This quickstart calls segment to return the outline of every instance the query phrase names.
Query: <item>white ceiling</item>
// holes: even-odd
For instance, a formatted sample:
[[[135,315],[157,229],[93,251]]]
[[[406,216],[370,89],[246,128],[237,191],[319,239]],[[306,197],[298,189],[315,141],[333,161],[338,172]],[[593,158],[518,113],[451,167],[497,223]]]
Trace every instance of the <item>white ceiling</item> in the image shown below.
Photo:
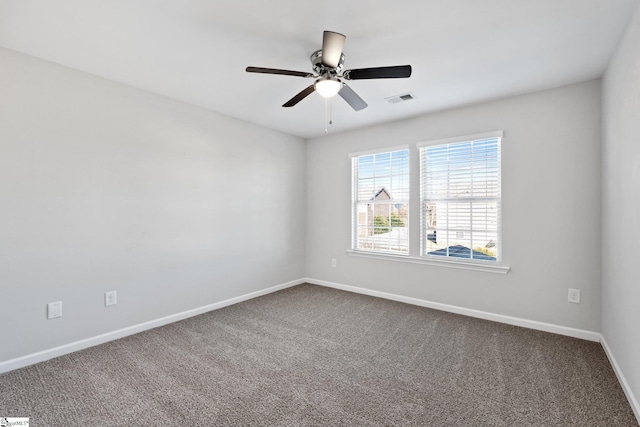
[[[4,47],[305,138],[324,135],[325,123],[325,100],[314,93],[293,108],[282,108],[282,104],[313,81],[289,76],[250,74],[243,71],[249,65],[311,72],[309,55],[321,47],[323,29],[346,34],[345,69],[410,64],[414,67],[410,79],[361,80],[348,83],[370,106],[356,113],[338,96],[331,101],[333,122],[328,131],[333,133],[368,125],[596,78],[601,76],[637,0],[397,0],[392,2],[375,0],[332,0],[309,2],[296,0],[248,1],[182,0],[0,0],[0,46]],[[417,99],[390,105],[384,98],[412,91]]]

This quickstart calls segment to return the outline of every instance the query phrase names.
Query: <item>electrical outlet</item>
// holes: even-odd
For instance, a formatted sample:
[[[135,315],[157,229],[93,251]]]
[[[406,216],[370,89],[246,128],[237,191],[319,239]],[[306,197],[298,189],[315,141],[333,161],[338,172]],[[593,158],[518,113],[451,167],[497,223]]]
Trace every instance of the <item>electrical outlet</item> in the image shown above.
[[[335,268],[336,266],[337,268],[337,261],[335,258],[331,260],[331,266]]]
[[[569,289],[568,292],[568,302],[575,303],[580,303],[580,290],[574,289]]]
[[[105,292],[105,307],[117,304],[117,296],[116,291],[108,291],[110,292]]]
[[[62,317],[62,303],[63,302],[60,301],[56,302],[52,302],[47,304],[47,319],[53,319],[57,318]]]

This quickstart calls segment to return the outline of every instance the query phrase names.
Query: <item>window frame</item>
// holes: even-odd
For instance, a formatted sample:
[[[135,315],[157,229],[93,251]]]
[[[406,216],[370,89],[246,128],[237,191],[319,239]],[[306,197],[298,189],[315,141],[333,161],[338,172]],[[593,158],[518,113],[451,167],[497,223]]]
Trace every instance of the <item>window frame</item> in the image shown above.
[[[502,253],[502,240],[503,236],[502,229],[502,190],[501,186],[502,178],[502,143],[505,132],[501,131],[496,131],[420,142],[416,144],[420,161],[419,179],[420,181],[420,204],[419,208],[420,212],[420,257],[428,261],[493,266],[501,266],[503,260]],[[497,208],[496,241],[497,251],[495,260],[488,260],[468,258],[460,258],[448,256],[434,255],[427,253],[427,226],[425,222],[426,215],[425,208],[427,201],[425,197],[425,191],[424,184],[426,177],[425,163],[426,149],[429,147],[467,142],[481,141],[488,139],[498,139],[498,187]],[[473,198],[470,198],[468,202],[473,203]],[[473,247],[469,248],[472,252]]]
[[[410,214],[411,192],[411,164],[412,152],[410,144],[402,145],[349,153],[348,156],[351,162],[351,248],[348,252],[353,252],[378,256],[393,257],[409,257],[411,252],[410,243],[411,225]],[[407,155],[407,171],[406,175],[407,183],[407,199],[399,199],[395,202],[406,205],[406,252],[394,251],[388,250],[388,251],[372,248],[358,248],[358,234],[359,230],[358,217],[358,206],[365,202],[358,200],[358,177],[356,165],[358,159],[365,156],[399,152],[406,151]],[[371,204],[392,204],[373,201]]]

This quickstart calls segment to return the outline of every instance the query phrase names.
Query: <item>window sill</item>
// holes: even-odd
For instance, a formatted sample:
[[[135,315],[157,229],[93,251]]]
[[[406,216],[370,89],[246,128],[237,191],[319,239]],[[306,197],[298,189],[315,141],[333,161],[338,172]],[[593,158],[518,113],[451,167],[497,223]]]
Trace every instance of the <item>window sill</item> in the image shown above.
[[[476,263],[457,260],[443,259],[442,260],[429,258],[400,255],[377,253],[353,250],[346,250],[347,254],[351,256],[392,261],[429,265],[442,267],[469,270],[487,272],[499,274],[507,274],[510,269],[509,266],[480,263]]]

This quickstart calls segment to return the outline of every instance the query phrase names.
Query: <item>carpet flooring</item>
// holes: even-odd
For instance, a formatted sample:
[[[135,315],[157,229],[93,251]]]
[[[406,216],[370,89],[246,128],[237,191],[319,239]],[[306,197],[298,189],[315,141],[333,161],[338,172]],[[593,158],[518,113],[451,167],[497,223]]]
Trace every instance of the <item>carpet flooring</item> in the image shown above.
[[[464,426],[638,426],[635,418],[600,344],[312,285],[304,284],[242,303],[0,375],[0,417],[30,417],[30,426]]]

